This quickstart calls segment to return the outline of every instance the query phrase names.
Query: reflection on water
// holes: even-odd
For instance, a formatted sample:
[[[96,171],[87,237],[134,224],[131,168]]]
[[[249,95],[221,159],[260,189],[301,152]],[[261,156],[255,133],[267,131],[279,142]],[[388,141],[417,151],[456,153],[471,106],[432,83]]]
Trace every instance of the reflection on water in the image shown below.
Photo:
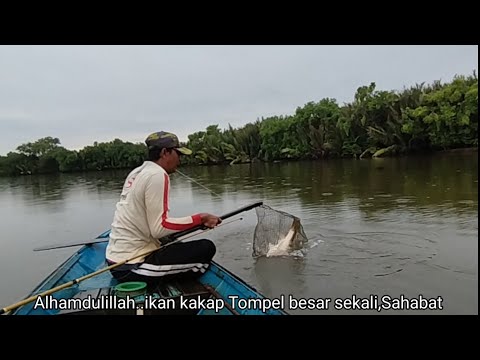
[[[84,191],[102,193],[110,193],[113,191],[118,191],[123,185],[124,178],[128,173],[128,171],[118,171],[114,172],[101,172],[77,174],[61,174],[47,175],[29,176],[10,178],[0,178],[0,190],[5,193],[9,193],[22,199],[26,205],[30,205],[54,203],[59,203],[68,198],[69,194],[78,191]]]
[[[303,207],[350,202],[361,210],[363,216],[375,216],[383,211],[400,207],[437,206],[447,204],[468,212],[477,203],[473,199],[478,192],[477,174],[478,162],[478,155],[474,153],[469,155],[446,155],[442,156],[389,159],[374,159],[354,161],[350,160],[304,161],[285,163],[259,164],[248,164],[225,167],[197,167],[184,170],[192,177],[204,184],[208,184],[210,189],[222,195],[236,194],[240,191],[246,191],[260,198],[279,201],[297,198]],[[199,187],[197,191],[206,191]]]
[[[271,259],[271,258],[262,257],[254,260],[253,275],[263,292],[268,293],[271,298],[279,298],[283,295],[303,293],[307,292],[307,283],[304,275],[306,263],[301,258],[293,257],[287,257]]]
[[[299,217],[309,239],[305,258],[253,258],[251,246],[256,219],[254,210],[243,214],[242,220],[202,235],[214,240],[217,246],[216,260],[249,282],[266,295],[274,297],[291,294],[297,298],[365,296],[370,294],[444,296],[445,313],[478,313],[478,153],[469,153],[388,159],[305,161],[282,163],[200,167],[184,167],[181,171],[221,196],[215,195],[178,174],[172,175],[170,207],[174,216],[206,211],[220,215],[255,201],[262,200],[268,205]],[[94,237],[109,228],[124,179],[130,169],[120,171],[0,179],[0,212],[3,251],[0,256],[0,304],[11,303],[19,299],[75,249],[37,253],[31,251],[33,247]],[[21,270],[26,263],[31,271]]]

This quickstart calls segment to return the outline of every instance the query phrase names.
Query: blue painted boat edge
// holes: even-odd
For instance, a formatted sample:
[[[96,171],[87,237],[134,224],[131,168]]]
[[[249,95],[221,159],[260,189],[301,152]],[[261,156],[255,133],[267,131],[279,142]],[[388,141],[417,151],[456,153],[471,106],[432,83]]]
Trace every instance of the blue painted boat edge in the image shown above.
[[[83,246],[58,266],[25,297],[25,299],[44,292],[60,285],[76,279],[87,274],[81,272],[88,268],[91,273],[97,270],[105,263],[94,259],[104,258],[104,249],[107,243],[100,243],[98,244],[91,244]],[[11,313],[13,315],[53,315],[59,312],[58,308],[49,310],[40,308],[34,309],[35,302],[31,302],[18,308]],[[59,299],[72,297],[77,294],[82,283],[80,283],[52,294],[52,297]],[[86,261],[90,262],[91,267],[84,263]],[[85,253],[91,253],[87,257]]]
[[[241,315],[288,315],[279,299],[268,299],[245,281],[224,267],[214,261],[213,260],[209,269],[199,280],[202,284],[211,286],[214,290],[222,296],[224,302]],[[203,309],[199,311],[198,315],[233,315],[226,305],[220,311],[216,312],[210,309]],[[262,307],[265,307],[265,311],[262,311]]]

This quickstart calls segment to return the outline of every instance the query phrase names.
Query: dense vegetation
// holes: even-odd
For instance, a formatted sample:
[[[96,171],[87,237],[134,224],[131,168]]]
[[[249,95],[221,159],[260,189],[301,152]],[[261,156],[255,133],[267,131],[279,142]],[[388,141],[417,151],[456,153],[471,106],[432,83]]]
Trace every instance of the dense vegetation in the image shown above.
[[[310,102],[296,109],[294,115],[263,118],[239,128],[219,129],[218,125],[210,125],[205,130],[189,135],[187,145],[194,152],[193,156],[184,157],[182,162],[188,164],[203,164],[242,163],[256,161],[271,161],[287,159],[319,159],[329,157],[347,157],[364,158],[478,146],[478,78],[475,72],[469,76],[456,76],[450,83],[442,84],[438,81],[430,85],[420,84],[401,91],[377,91],[375,83],[358,88],[352,102],[340,107],[334,99],[325,98],[316,103]],[[58,138],[47,137],[17,147],[16,151],[0,157],[0,174],[9,175],[129,168],[139,165],[145,159],[146,147],[141,143],[135,144],[117,139],[107,143],[95,143],[78,151],[68,150],[61,146]]]

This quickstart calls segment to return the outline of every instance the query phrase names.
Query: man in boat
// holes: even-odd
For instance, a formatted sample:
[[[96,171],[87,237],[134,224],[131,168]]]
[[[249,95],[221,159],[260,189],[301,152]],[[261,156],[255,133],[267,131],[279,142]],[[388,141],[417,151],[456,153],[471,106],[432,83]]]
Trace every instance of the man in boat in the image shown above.
[[[112,274],[118,281],[145,281],[149,283],[174,276],[199,276],[206,271],[216,251],[214,243],[207,239],[185,242],[177,242],[163,248],[160,240],[171,234],[201,225],[211,229],[221,223],[221,218],[207,213],[200,213],[185,217],[175,218],[169,216],[169,194],[170,182],[169,175],[175,172],[180,163],[181,156],[192,154],[191,150],[181,147],[177,136],[169,132],[161,131],[149,135],[145,141],[148,148],[148,160],[129,173],[125,181],[119,202],[117,203],[106,253],[106,259],[109,265],[126,261],[126,263],[110,269]],[[149,255],[142,255],[151,252]]]

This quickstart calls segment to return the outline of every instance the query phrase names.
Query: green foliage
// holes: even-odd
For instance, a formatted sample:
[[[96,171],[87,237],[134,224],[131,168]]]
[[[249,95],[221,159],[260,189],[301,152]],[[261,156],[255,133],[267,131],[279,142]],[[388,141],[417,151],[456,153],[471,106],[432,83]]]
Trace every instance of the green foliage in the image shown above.
[[[282,150],[289,147],[289,140],[292,141],[292,134],[288,131],[292,122],[290,117],[277,116],[264,119],[260,124],[260,136],[262,140],[260,154],[264,161],[270,161],[288,157]]]
[[[31,174],[36,173],[37,168],[37,164],[38,158],[31,155],[27,155],[14,152],[9,152],[6,157],[0,157],[0,174],[10,176],[23,175],[27,175]]]
[[[469,146],[477,146],[478,142],[478,80],[475,74],[469,77],[459,76],[455,77],[451,83],[442,85],[436,82],[434,87],[427,89],[421,105],[413,109],[407,108],[404,115],[405,122],[402,128],[403,132],[417,136],[427,137],[429,145],[434,148],[448,149]]]
[[[302,108],[297,108],[294,118],[294,122],[296,125],[292,127],[296,130],[296,135],[299,142],[297,149],[303,157],[314,158],[318,158],[332,155],[338,155],[340,151],[342,143],[341,137],[337,129],[337,125],[340,114],[340,109],[335,100],[326,98],[317,103],[312,102],[308,103]]]
[[[31,155],[40,157],[46,155],[53,150],[60,144],[60,140],[58,138],[46,137],[40,139],[33,143],[29,143],[23,144],[17,147],[17,151],[28,156],[32,156]]]

